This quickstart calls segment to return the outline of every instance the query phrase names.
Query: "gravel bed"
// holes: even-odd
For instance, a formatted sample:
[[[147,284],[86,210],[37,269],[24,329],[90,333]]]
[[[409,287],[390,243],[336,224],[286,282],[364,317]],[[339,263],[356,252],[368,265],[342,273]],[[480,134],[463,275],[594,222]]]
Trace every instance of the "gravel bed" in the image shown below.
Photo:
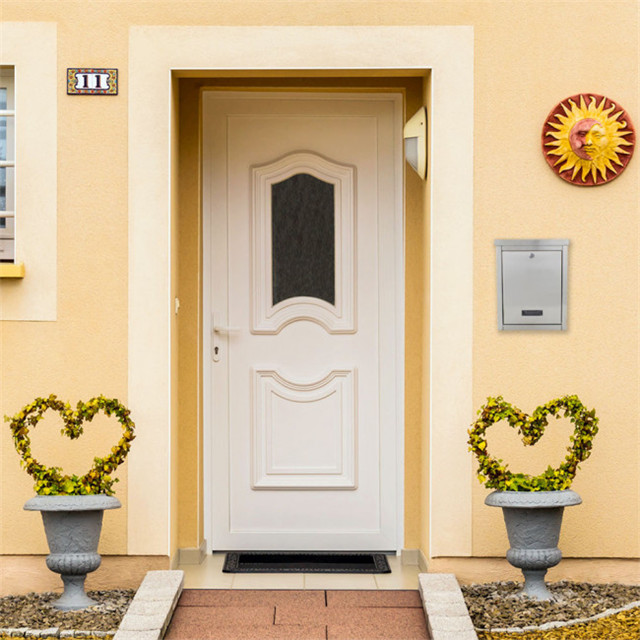
[[[564,622],[591,617],[611,609],[618,609],[630,603],[640,601],[640,585],[604,584],[596,584],[561,581],[547,585],[554,597],[554,601],[540,601],[517,595],[523,586],[519,582],[501,582],[469,585],[461,587],[471,618],[476,629],[483,630],[530,627],[552,622]]]
[[[15,596],[0,597],[0,629],[17,628],[41,629],[56,628],[63,630],[86,630],[106,632],[117,629],[135,594],[135,589],[119,589],[117,590],[91,591],[86,593],[99,604],[80,611],[60,611],[54,608],[51,603],[60,597],[60,593],[46,592]]]

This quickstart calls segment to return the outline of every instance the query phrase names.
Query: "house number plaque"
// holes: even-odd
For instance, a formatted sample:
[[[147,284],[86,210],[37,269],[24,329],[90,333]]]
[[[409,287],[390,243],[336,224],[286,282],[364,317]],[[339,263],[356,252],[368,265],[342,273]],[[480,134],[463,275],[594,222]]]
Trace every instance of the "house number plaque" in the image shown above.
[[[117,69],[77,68],[67,68],[67,95],[117,95],[118,89]]]

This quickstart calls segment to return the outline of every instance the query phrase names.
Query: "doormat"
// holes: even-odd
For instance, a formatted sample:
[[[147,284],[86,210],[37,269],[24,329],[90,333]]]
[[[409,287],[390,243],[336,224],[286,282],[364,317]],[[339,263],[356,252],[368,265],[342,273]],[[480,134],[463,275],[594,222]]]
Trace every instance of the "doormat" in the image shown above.
[[[222,572],[233,573],[382,573],[392,573],[385,555],[380,553],[322,552],[233,552],[227,553]]]

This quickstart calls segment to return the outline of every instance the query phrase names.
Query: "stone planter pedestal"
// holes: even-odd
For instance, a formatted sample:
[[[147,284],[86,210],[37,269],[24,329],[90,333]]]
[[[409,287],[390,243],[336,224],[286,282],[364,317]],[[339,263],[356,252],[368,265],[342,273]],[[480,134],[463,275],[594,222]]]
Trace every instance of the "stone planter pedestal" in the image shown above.
[[[104,510],[118,508],[122,505],[114,496],[100,495],[54,496],[38,495],[25,503],[24,510],[41,511],[50,553],[46,560],[47,568],[60,574],[64,585],[64,594],[52,604],[56,609],[67,610],[75,610],[85,608],[97,603],[85,595],[84,584],[87,573],[94,571],[101,565],[101,558],[97,551]]]
[[[544,577],[548,569],[558,564],[563,556],[558,546],[564,507],[577,505],[583,502],[578,494],[571,490],[557,491],[523,492],[507,491],[495,491],[486,498],[485,505],[502,507],[510,545],[506,557],[510,564],[522,570],[525,580],[522,594],[541,600],[552,600],[552,595],[545,585]]]

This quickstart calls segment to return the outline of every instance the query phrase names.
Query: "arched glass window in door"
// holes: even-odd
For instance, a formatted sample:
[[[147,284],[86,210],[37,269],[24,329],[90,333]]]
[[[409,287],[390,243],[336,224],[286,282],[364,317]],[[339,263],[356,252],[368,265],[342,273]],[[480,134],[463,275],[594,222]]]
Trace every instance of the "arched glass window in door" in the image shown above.
[[[296,321],[309,321],[318,323],[331,333],[355,333],[355,168],[339,164],[312,153],[295,153],[268,164],[253,168],[253,197],[252,230],[253,238],[252,269],[253,280],[252,295],[253,333],[277,333],[285,326]]]
[[[284,300],[301,296],[318,298],[330,304],[335,305],[335,210],[334,185],[306,173],[299,173],[271,186],[272,284],[272,302],[274,306]]]

